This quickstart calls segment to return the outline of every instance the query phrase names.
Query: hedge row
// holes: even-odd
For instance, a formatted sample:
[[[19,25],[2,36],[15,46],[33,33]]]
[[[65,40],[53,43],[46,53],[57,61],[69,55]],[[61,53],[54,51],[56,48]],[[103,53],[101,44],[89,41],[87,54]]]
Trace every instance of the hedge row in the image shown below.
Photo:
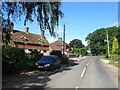
[[[33,54],[28,56],[23,49],[17,48],[15,47],[5,46],[3,47],[2,48],[2,73],[4,74],[19,73],[23,71],[30,70],[36,69],[35,68],[35,63],[38,59],[39,57],[36,56],[36,54]]]
[[[74,53],[77,54],[81,54],[83,56],[87,54],[87,49],[85,48],[74,48]]]
[[[58,50],[54,50],[49,54],[52,55],[56,55],[60,57],[61,59],[61,63],[66,64],[67,64],[69,59],[67,55],[63,54],[65,55],[62,55],[62,52]]]

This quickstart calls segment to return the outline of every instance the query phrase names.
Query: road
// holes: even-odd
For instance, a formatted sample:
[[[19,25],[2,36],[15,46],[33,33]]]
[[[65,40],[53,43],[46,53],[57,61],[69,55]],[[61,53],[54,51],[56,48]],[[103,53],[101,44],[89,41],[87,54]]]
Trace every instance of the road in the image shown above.
[[[85,59],[81,60],[77,60],[76,63],[78,63],[74,66],[69,68],[68,66],[68,70],[65,71],[61,73],[58,73],[54,75],[50,76],[51,81],[48,82],[46,87],[49,88],[118,88],[118,79],[117,75],[114,75],[109,69],[100,59],[100,57],[92,57]]]
[[[100,60],[102,58],[98,56],[94,56],[96,57],[88,57],[83,59],[71,60],[68,62],[71,64],[67,66],[63,66],[59,71],[59,69],[54,72],[45,71],[42,72],[37,70],[32,72],[30,72],[24,75],[16,75],[8,77],[9,76],[3,77],[2,83],[3,81],[3,88],[18,88],[22,89],[31,88],[71,88],[75,90],[75,89],[77,90],[79,88],[110,88],[107,90],[113,90],[112,87],[113,88],[118,88],[118,78],[117,74],[113,72],[115,70],[112,68],[110,69],[105,63]],[[115,90],[117,90],[117,89],[113,89]]]

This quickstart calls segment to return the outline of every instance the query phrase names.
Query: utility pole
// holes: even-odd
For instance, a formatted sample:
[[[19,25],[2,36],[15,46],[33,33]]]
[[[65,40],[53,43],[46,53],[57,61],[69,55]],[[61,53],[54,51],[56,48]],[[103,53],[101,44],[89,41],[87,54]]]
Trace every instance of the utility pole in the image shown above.
[[[64,23],[63,35],[63,55],[64,55],[65,43],[65,25]]]
[[[109,45],[108,35],[108,31],[106,29],[106,33],[107,43],[107,47],[108,59],[110,56]]]

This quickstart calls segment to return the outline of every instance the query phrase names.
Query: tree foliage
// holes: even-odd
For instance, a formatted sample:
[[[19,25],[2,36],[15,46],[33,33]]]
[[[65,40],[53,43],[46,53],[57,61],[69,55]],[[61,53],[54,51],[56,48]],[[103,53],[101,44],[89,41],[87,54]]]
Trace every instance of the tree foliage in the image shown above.
[[[25,53],[23,49],[20,49],[15,47],[5,46],[6,47],[2,47],[2,67],[3,71],[2,69],[3,73],[3,74],[18,73],[22,71],[23,71],[26,66],[27,61],[28,63],[28,58],[27,58]]]
[[[35,70],[36,68],[35,64],[43,55],[38,53],[36,50],[32,51],[33,52],[29,55],[25,53],[24,49],[22,49],[15,47],[7,46],[3,46],[2,49],[2,73],[5,74],[19,73],[21,72]]]
[[[85,48],[74,48],[74,53],[79,54],[83,56],[87,54],[87,49]]]
[[[106,54],[107,50],[107,43],[106,32],[107,29],[108,33],[108,37],[110,49],[110,53],[112,50],[112,46],[114,37],[118,36],[118,30],[120,27],[113,26],[113,27],[106,28],[102,28],[98,29],[92,33],[88,34],[87,38],[86,36],[86,41],[88,42],[88,46],[87,47],[92,51],[90,52],[94,55]]]
[[[7,21],[6,26],[8,26],[9,22],[12,20],[16,22],[16,21],[21,20],[21,16],[22,18],[24,15],[24,19],[23,17],[22,20],[24,20],[24,24],[25,26],[28,21],[32,22],[36,20],[37,21],[40,28],[40,30],[49,30],[51,36],[55,36],[55,27],[59,25],[59,20],[61,16],[62,19],[63,15],[63,14],[61,10],[61,2],[3,2],[2,5],[2,18],[3,22],[1,23],[5,24],[6,23],[3,23]]]
[[[2,28],[2,41],[4,44],[5,42],[7,46],[9,42],[10,43],[11,38],[14,25],[15,24],[11,22],[10,24],[9,22],[8,28]],[[5,21],[4,23],[6,23]]]
[[[75,40],[70,41],[69,45],[71,46],[69,47],[77,48],[81,48],[85,46],[83,45],[81,40],[77,39],[73,39]]]
[[[112,53],[115,54],[116,53],[117,55],[118,51],[118,41],[115,36],[113,41],[112,48]]]

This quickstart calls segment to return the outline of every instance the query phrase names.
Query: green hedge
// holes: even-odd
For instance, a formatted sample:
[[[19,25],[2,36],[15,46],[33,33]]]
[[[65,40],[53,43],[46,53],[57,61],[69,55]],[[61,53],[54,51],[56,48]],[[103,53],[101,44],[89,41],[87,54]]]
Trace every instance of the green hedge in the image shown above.
[[[25,53],[23,49],[16,48],[16,47],[15,47],[6,46],[2,47],[2,67],[3,71],[2,69],[4,75],[5,72],[5,74],[8,73],[17,73],[21,72],[25,69],[27,61],[28,61],[28,58]]]
[[[63,64],[68,64],[68,61],[69,59],[67,55],[62,55],[61,59]]]
[[[58,50],[54,50],[49,54],[52,55],[56,55],[60,57],[61,59],[62,55],[62,52]]]
[[[52,55],[56,55],[60,57],[61,59],[61,63],[63,63],[67,64],[69,59],[67,56],[68,55],[62,55],[62,52],[58,50],[54,50],[49,54]]]
[[[85,48],[74,48],[74,53],[77,54],[81,54],[83,56],[87,54],[87,49]]]
[[[31,55],[27,55],[23,49],[17,48],[15,47],[6,46],[2,47],[2,67],[3,71],[2,69],[3,74],[7,74],[18,73],[25,71],[35,70],[36,69],[35,64],[43,55],[39,54],[39,52],[35,51],[32,52]]]

